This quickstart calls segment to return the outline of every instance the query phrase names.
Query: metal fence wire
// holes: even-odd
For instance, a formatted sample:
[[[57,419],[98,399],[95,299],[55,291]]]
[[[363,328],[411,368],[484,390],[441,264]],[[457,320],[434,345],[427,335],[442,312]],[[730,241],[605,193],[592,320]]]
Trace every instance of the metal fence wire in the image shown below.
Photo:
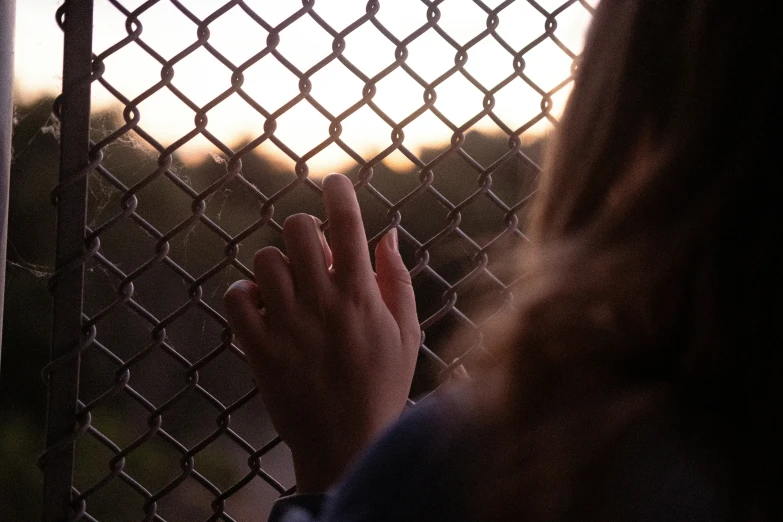
[[[295,487],[289,452],[272,427],[222,314],[221,296],[232,281],[252,277],[252,253],[261,246],[281,244],[281,224],[287,215],[303,211],[322,215],[319,179],[310,166],[327,149],[343,155],[342,170],[355,182],[371,246],[391,227],[398,228],[401,252],[413,276],[423,335],[410,404],[431,393],[458,364],[469,365],[482,350],[482,331],[491,316],[513,302],[513,293],[525,284],[502,255],[525,243],[526,210],[536,185],[543,139],[527,138],[538,124],[557,125],[552,102],[571,87],[580,49],[570,49],[559,35],[558,20],[577,11],[589,19],[596,3],[583,0],[464,0],[482,27],[468,38],[453,38],[440,18],[455,0],[411,0],[410,16],[417,28],[403,35],[383,23],[381,0],[373,0],[339,29],[326,12],[340,8],[321,0],[285,1],[292,8],[283,19],[269,19],[264,10],[271,2],[156,0],[99,0],[125,23],[107,48],[93,48],[93,28],[101,25],[92,0],[66,0],[56,13],[65,38],[63,90],[53,109],[60,123],[61,158],[59,183],[52,195],[58,208],[57,269],[49,285],[54,297],[53,357],[43,373],[49,387],[47,447],[39,462],[44,472],[44,520],[263,520],[275,498]],[[223,91],[201,104],[177,78],[178,67],[195,53],[208,54],[224,74]],[[164,93],[194,118],[190,128],[168,144],[145,125],[144,101]],[[165,28],[187,23],[192,39],[169,58],[154,48],[145,31],[160,3],[174,7],[181,18],[161,21]],[[244,101],[242,114],[259,118],[254,136],[229,142],[210,129],[210,116],[228,98]],[[244,80],[255,64],[272,62],[296,81],[281,102],[273,105],[252,94]],[[211,30],[229,15],[263,31],[240,63],[211,40]],[[160,77],[132,96],[112,81],[112,69],[126,71],[136,63],[120,58],[129,48],[145,56]],[[363,111],[384,122],[387,133],[376,150],[359,149],[342,133],[353,115]],[[556,83],[541,86],[525,61],[546,45],[574,65]],[[305,69],[286,53],[287,29],[305,21],[329,46],[321,46],[313,34],[293,44],[313,48],[320,57]],[[418,96],[396,93],[414,108],[401,114],[379,103],[377,93],[390,75],[404,75]],[[431,118],[448,136],[443,145],[415,146],[405,136],[423,118]],[[459,101],[468,116],[456,119],[437,103],[454,80],[466,84],[476,97]],[[489,44],[499,55],[494,80],[471,72],[470,56]],[[288,114],[304,107],[321,115],[323,124],[316,128],[295,127],[292,135],[279,132]],[[533,105],[518,97],[515,122],[497,110],[499,97],[521,87],[535,94]],[[364,31],[390,45],[370,48],[372,67],[351,58],[351,47],[366,45],[352,37]],[[427,38],[448,48],[451,62],[411,62],[415,55],[432,51],[416,44]],[[331,83],[351,100],[337,111],[318,96],[317,86]],[[207,161],[185,161],[181,152],[198,139],[212,150]],[[339,64],[356,81],[355,88],[319,73]],[[117,111],[90,109],[97,90],[116,99]],[[307,133],[318,137],[305,147],[288,136]],[[533,19],[536,32],[519,34],[523,16]],[[263,78],[262,87],[283,82],[274,75]]]

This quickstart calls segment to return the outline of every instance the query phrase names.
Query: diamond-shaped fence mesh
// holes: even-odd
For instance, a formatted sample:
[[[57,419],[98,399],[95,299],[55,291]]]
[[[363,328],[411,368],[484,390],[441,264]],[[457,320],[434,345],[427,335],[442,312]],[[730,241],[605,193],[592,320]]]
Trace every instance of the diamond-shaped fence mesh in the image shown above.
[[[67,0],[56,15],[65,33],[64,87],[54,109],[61,123],[61,174],[53,197],[59,208],[57,272],[51,283],[55,304],[52,362],[44,371],[50,390],[47,443],[41,462],[45,475],[45,520],[262,520],[276,497],[295,487],[289,452],[272,427],[222,313],[221,296],[233,280],[251,277],[252,255],[262,245],[281,245],[281,224],[287,216],[300,211],[322,216],[320,180],[329,165],[354,180],[371,245],[393,226],[398,229],[401,252],[413,276],[423,336],[410,404],[432,392],[457,364],[469,366],[482,350],[482,327],[524,284],[504,255],[525,242],[526,208],[535,190],[546,130],[553,127],[572,82],[584,30],[596,3],[583,0],[397,0],[360,2],[153,0]]]

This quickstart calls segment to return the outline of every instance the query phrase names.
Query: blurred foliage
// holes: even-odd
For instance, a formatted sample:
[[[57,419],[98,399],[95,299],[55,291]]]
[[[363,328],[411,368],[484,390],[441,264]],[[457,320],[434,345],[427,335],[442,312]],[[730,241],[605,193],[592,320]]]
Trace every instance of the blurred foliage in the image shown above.
[[[55,211],[49,195],[57,180],[57,127],[50,118],[52,100],[42,100],[31,106],[17,108],[11,181],[7,281],[0,384],[0,471],[0,519],[18,521],[39,520],[42,476],[35,464],[44,444],[46,391],[39,374],[48,359],[51,313],[46,280],[53,270],[55,241]],[[138,191],[138,213],[164,234],[192,215],[191,199],[164,176]],[[156,435],[126,458],[125,470],[153,493],[175,479],[181,470],[179,453]],[[124,449],[148,429],[148,412],[121,393],[93,411],[93,425]],[[258,219],[260,202],[235,179],[207,199],[207,215],[233,236]],[[186,385],[186,372],[158,351],[132,367],[131,384],[158,406]],[[225,243],[196,223],[173,238],[169,255],[193,275],[200,276],[223,258]],[[216,409],[191,393],[164,415],[164,428],[190,449],[216,429]],[[189,300],[188,286],[162,266],[134,281],[134,298],[161,319]],[[154,256],[154,240],[128,220],[101,235],[102,252],[128,274]],[[220,344],[220,329],[201,312],[190,312],[167,329],[167,342],[191,361],[197,361]],[[150,326],[122,307],[99,325],[99,340],[126,361],[150,343]],[[196,469],[224,491],[248,472],[244,451],[223,437],[196,456]],[[105,148],[104,165],[129,187],[157,168],[157,155],[137,141],[124,138]],[[253,385],[236,357],[221,355],[199,372],[199,383],[225,404],[232,404]],[[101,520],[139,520],[142,498],[119,480],[114,480],[88,501],[89,512]],[[431,238],[447,224],[448,210],[427,193],[409,202],[402,210],[403,226],[422,242]],[[476,190],[477,170],[454,153],[436,169],[434,187],[455,204]],[[520,158],[513,158],[494,172],[492,190],[507,203],[516,203],[533,190],[538,173]],[[212,497],[190,478],[158,507],[168,520],[204,519]],[[83,489],[107,476],[113,453],[89,435],[78,442],[75,484]],[[473,268],[470,245],[450,237],[431,251],[429,264],[452,284]],[[481,245],[505,228],[503,212],[481,198],[463,212],[462,229]],[[86,403],[113,386],[117,365],[88,349],[82,361],[80,396]],[[292,171],[252,153],[243,159],[243,174],[268,195],[296,178]],[[88,225],[96,227],[121,211],[121,192],[94,173],[90,178]],[[117,278],[92,262],[86,272],[85,311],[91,315],[117,299]],[[259,400],[232,415],[232,426],[257,448],[274,435]],[[211,157],[194,166],[175,158],[173,170],[181,181],[199,192],[225,174],[226,164]],[[375,167],[371,183],[391,201],[397,201],[419,184],[419,176],[413,167],[406,173],[395,172],[382,164]],[[477,321],[489,302],[495,305],[504,298],[494,282],[479,278],[460,294],[460,309]],[[275,219],[280,223],[290,214],[303,211],[324,217],[321,200],[301,185],[275,205]],[[509,150],[507,140],[470,132],[463,147],[477,161],[486,167]],[[264,513],[275,492],[257,479],[228,504],[245,513]],[[465,348],[448,342],[456,323],[449,315],[426,332],[428,346],[449,362]],[[421,321],[442,307],[443,285],[424,276],[415,281]],[[364,191],[359,193],[369,236],[380,233],[391,220],[385,209]],[[254,251],[265,244],[282,245],[281,237],[266,226],[243,242],[240,259],[247,267]],[[220,297],[229,283],[242,275],[231,268],[204,285],[204,300],[220,311]],[[438,369],[422,355],[412,394],[426,393],[438,380]],[[493,250],[493,273],[508,281],[514,269],[503,254],[516,245],[502,241]],[[93,116],[92,137],[100,140],[120,124],[115,113],[100,113]],[[282,450],[267,457],[264,466],[279,467],[278,475],[292,479],[282,464],[289,456]],[[543,141],[527,146],[525,153],[540,164]],[[409,266],[415,264],[413,247],[402,242],[401,251]],[[427,162],[441,150],[424,150],[420,157]],[[356,181],[358,167],[345,172]],[[525,209],[518,213],[524,227]]]

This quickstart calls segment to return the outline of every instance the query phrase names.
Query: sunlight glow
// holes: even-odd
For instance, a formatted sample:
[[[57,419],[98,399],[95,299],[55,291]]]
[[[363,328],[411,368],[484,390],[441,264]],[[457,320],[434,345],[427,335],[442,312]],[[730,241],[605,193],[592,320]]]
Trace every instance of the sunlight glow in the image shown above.
[[[54,96],[60,91],[62,36],[54,21],[56,0],[31,0],[17,3],[16,101],[25,105],[43,96]],[[232,71],[203,47],[175,63],[172,85],[202,108],[230,88]],[[138,16],[143,28],[140,39],[168,61],[197,40],[197,25],[167,0],[161,0]],[[209,44],[237,67],[265,48],[268,32],[237,5],[209,25]],[[299,94],[299,78],[270,53],[245,69],[242,90],[271,114]],[[139,104],[140,126],[167,147],[194,129],[195,112],[165,87]],[[128,98],[133,100],[161,80],[161,63],[134,42],[106,58],[104,78]],[[235,93],[209,110],[207,130],[235,151],[262,134],[266,118]],[[332,53],[333,37],[307,14],[281,30],[277,51],[302,74]],[[329,138],[330,121],[305,99],[278,116],[275,135],[300,158]],[[313,98],[335,117],[361,100],[365,82],[336,59],[311,76]],[[395,45],[369,21],[346,36],[344,56],[367,77],[374,76],[395,62]],[[424,104],[425,89],[399,66],[379,82],[372,102],[396,123],[402,121]],[[366,105],[342,121],[341,140],[367,160],[391,145],[391,126]],[[406,65],[428,83],[454,66],[456,50],[432,27],[407,45]],[[437,98],[434,108],[460,127],[483,110],[484,94],[459,72],[435,87]],[[489,90],[506,80],[514,71],[512,54],[490,35],[470,48],[464,70]],[[571,77],[572,59],[548,37],[524,55],[526,76],[547,92]],[[516,52],[544,34],[546,17],[527,2],[518,0],[500,12],[496,34]],[[542,96],[520,78],[514,78],[495,94],[494,115],[514,131],[540,113]],[[448,0],[441,4],[438,25],[459,45],[465,45],[487,28],[487,14],[471,0]],[[375,19],[400,41],[427,23],[427,6],[419,0],[383,1]],[[454,132],[430,110],[404,126],[404,146],[416,154],[426,147],[445,147]],[[126,37],[126,17],[107,0],[95,0],[94,50],[97,55]],[[590,13],[577,1],[558,15],[555,36],[576,55],[581,52]],[[366,14],[366,0],[317,0],[313,11],[335,30],[339,32]],[[277,26],[303,7],[295,0],[245,0],[245,4],[271,26]],[[313,175],[321,175],[354,162],[334,143],[307,161]],[[207,154],[221,153],[204,137],[194,138],[176,151],[185,162],[199,161]],[[93,112],[106,111],[116,113],[119,123],[124,106],[98,82],[93,84]],[[224,4],[208,0],[180,0],[186,8],[202,20]],[[273,144],[256,149],[282,165],[292,166],[294,162]],[[552,117],[560,116],[572,82],[553,95]],[[486,115],[471,128],[489,135],[504,132]],[[545,118],[521,136],[529,141],[552,128]],[[385,161],[395,170],[407,170],[411,163],[400,154],[392,154]],[[540,6],[551,11],[560,6],[564,0],[539,0]],[[146,3],[140,0],[120,0],[125,9],[133,10]],[[484,0],[491,9],[502,2]]]

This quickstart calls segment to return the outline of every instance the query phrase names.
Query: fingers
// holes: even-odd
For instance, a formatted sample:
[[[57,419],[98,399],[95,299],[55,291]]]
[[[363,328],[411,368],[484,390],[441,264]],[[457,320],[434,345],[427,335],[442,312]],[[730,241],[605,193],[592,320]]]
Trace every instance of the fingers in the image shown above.
[[[279,249],[272,247],[265,247],[255,253],[254,260],[254,275],[260,296],[268,312],[274,314],[280,311],[290,309],[295,300],[294,285],[288,261]]]
[[[283,236],[287,253],[290,260],[290,265],[294,278],[294,285],[297,295],[307,300],[312,300],[327,291],[330,279],[326,255],[325,240],[320,229],[320,221],[312,216],[305,214],[295,214],[286,219],[283,226]]]
[[[351,181],[345,176],[338,174],[330,174],[323,180],[323,193],[327,217],[330,222],[330,240],[334,259],[333,264],[336,277],[365,281],[369,282],[373,279],[373,275],[367,243],[359,206]]]
[[[409,272],[403,262],[398,250],[397,229],[391,229],[376,246],[376,258],[377,280],[382,299],[400,328],[401,337],[405,347],[418,347],[420,343],[420,329],[416,311],[416,302]]]
[[[223,298],[226,317],[230,327],[244,351],[254,351],[259,343],[265,336],[265,330],[261,313],[259,306],[261,297],[257,285],[251,281],[241,279],[230,286]]]

